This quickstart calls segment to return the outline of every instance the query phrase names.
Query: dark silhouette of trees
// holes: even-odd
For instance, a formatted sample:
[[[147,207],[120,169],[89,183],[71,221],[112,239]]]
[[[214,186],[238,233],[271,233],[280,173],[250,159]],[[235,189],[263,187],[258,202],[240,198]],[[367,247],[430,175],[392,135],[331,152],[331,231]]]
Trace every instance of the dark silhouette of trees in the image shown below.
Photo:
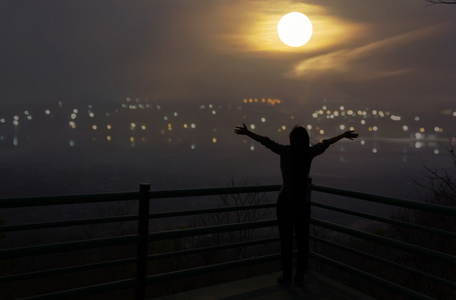
[[[234,223],[247,223],[262,220],[269,213],[269,209],[248,209],[238,211],[213,213],[205,215],[199,215],[193,222],[194,227],[210,226]],[[197,237],[196,244],[201,247],[237,243],[251,241],[259,231],[252,229],[244,229],[244,230],[225,232]],[[246,193],[242,194],[220,195],[221,204],[220,206],[225,208],[232,207],[263,204],[268,203],[268,198],[265,193]],[[248,247],[240,247],[230,251],[228,255],[224,252],[223,257],[226,258],[229,256],[233,259],[239,259],[246,258],[250,255]],[[248,186],[248,180],[241,180],[237,181],[232,179],[229,186]],[[211,263],[219,260],[217,253],[210,253],[208,257],[204,257]],[[266,237],[271,233],[262,232]]]
[[[456,155],[455,151],[456,139],[452,138],[450,141],[448,150],[451,161],[448,168],[443,168],[437,169],[426,166],[423,174],[427,183],[416,183],[428,192],[421,196],[423,201],[427,203],[452,207],[456,207]],[[442,235],[397,226],[393,226],[389,233],[393,237],[408,243],[427,248],[452,255],[456,255],[456,240]],[[437,229],[449,232],[456,232],[456,218],[448,215],[435,214],[431,212],[408,209],[404,209],[395,213],[392,217],[399,220],[419,225]],[[400,262],[413,268],[433,274],[451,281],[456,280],[456,266],[420,255],[407,253],[400,258]],[[444,286],[437,288],[435,284],[418,276],[406,275],[409,277],[404,279],[404,285],[411,284],[413,288],[438,299],[449,299],[456,296],[456,291]]]

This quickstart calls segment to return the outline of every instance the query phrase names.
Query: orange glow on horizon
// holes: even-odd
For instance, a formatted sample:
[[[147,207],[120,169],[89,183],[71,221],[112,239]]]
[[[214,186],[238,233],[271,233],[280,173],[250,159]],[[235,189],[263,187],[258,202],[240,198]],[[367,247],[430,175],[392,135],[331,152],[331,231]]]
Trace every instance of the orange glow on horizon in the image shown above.
[[[250,13],[244,17],[242,14],[236,24],[225,34],[220,35],[220,43],[216,43],[216,47],[223,45],[224,50],[244,52],[262,52],[270,54],[279,53],[294,53],[323,51],[348,42],[359,36],[364,29],[359,25],[350,22],[350,21],[339,18],[321,6],[302,3],[283,3],[271,7],[271,3],[266,1],[253,6],[246,3],[245,6],[237,7],[236,10],[244,9]],[[304,46],[298,47],[292,47],[288,46],[281,41],[277,31],[278,25],[282,17],[290,12],[299,12],[305,15],[311,20],[313,29],[312,37]],[[222,13],[226,14],[226,10]]]

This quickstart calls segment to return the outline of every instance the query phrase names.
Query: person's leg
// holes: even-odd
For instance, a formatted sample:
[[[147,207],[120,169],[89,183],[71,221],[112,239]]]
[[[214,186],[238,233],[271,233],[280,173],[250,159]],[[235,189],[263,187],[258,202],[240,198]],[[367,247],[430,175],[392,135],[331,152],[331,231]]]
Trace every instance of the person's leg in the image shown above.
[[[304,277],[306,270],[307,272],[309,261],[309,222],[310,214],[304,203],[299,203],[294,210],[294,227],[296,239],[298,254],[297,264],[296,268],[295,281],[298,284],[302,284]]]
[[[281,242],[281,258],[283,274],[282,277],[285,281],[291,282],[292,276],[293,245],[293,233],[292,212],[291,208],[290,203],[286,197],[286,195],[280,195],[277,204],[277,218],[278,222],[279,234]]]

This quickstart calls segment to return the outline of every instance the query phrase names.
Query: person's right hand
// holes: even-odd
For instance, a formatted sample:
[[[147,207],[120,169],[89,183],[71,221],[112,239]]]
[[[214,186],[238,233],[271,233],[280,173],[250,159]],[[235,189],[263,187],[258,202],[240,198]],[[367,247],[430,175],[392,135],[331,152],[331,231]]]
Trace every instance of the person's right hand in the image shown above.
[[[248,131],[248,130],[245,124],[243,122],[243,126],[241,126],[237,125],[234,131],[236,134],[241,135],[247,135]]]

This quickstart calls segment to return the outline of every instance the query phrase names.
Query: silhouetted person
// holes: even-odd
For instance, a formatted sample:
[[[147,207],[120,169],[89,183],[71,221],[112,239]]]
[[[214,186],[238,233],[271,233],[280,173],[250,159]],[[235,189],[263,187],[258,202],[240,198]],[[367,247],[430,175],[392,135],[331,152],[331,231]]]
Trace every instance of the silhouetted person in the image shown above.
[[[277,279],[279,283],[286,284],[291,283],[292,279],[293,241],[293,231],[295,234],[298,253],[296,272],[294,279],[296,285],[302,286],[305,273],[308,268],[309,241],[308,237],[309,233],[310,203],[307,193],[309,189],[308,184],[308,176],[313,158],[321,154],[331,145],[344,138],[353,139],[359,136],[352,131],[349,131],[311,146],[307,130],[301,126],[294,127],[290,134],[290,145],[281,145],[264,136],[259,135],[248,130],[245,124],[242,126],[236,126],[235,133],[241,135],[246,135],[262,144],[280,156],[280,165],[283,181],[277,202],[277,216],[279,232],[281,243],[282,276]]]

